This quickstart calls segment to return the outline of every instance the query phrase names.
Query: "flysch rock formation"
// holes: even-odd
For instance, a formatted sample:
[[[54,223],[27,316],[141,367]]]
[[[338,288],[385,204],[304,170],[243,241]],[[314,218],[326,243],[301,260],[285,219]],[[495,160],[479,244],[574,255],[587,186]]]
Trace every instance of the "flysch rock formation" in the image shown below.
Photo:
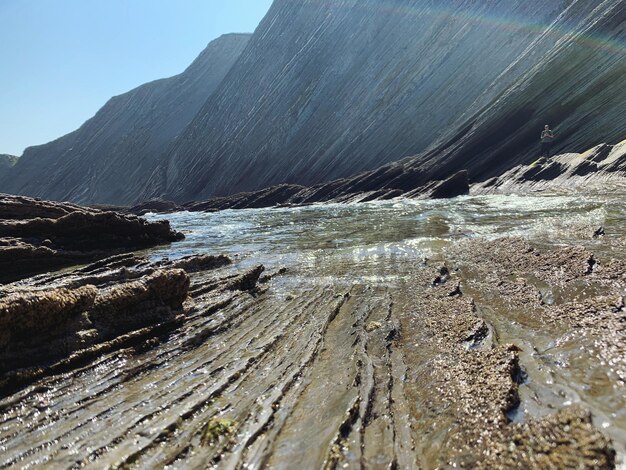
[[[624,77],[626,73],[625,19],[626,0],[550,0],[539,3],[514,0],[475,1],[388,0],[378,1],[341,0],[276,0],[244,49],[225,53],[216,46],[222,71],[203,81],[193,66],[183,75],[198,85],[191,104],[181,78],[146,86],[114,100],[78,131],[54,142],[28,150],[9,177],[0,179],[0,190],[78,202],[131,204],[157,198],[183,203],[253,191],[282,184],[309,186],[349,177],[410,156],[420,179],[411,184],[417,187],[467,169],[473,181],[494,177],[518,164],[535,161],[540,131],[546,122],[557,129],[556,151],[581,152],[601,142],[618,142],[626,132]],[[238,37],[241,48],[247,38]]]
[[[462,169],[469,169],[473,178],[496,175],[533,155],[544,122],[557,126],[558,148],[581,151],[603,141],[618,141],[626,132],[625,93],[621,78],[625,75],[624,18],[625,0],[522,2],[515,0],[499,0],[490,2],[403,0],[375,2],[322,0],[299,2],[276,0],[229,75],[174,146],[147,195],[183,202],[265,188],[280,183],[311,185],[360,173],[429,148],[414,164],[423,173],[416,185],[446,178]]]
[[[213,211],[227,209],[257,208],[278,206],[301,205],[316,203],[353,203],[400,198],[421,199],[447,198],[470,194],[507,193],[525,193],[541,190],[568,192],[581,190],[605,190],[609,187],[626,187],[626,141],[615,145],[601,144],[580,154],[568,153],[549,158],[541,157],[529,165],[519,165],[498,176],[483,182],[470,183],[468,170],[461,170],[446,179],[421,183],[424,179],[424,171],[416,168],[414,159],[403,163],[395,163],[351,177],[307,187],[296,185],[279,185],[260,190],[180,205],[170,201],[151,200],[124,210],[140,215],[150,212],[165,213],[183,210],[196,211]]]
[[[168,222],[149,222],[138,217],[83,207],[68,203],[57,203],[19,196],[0,195],[0,283],[20,279],[31,275],[82,263],[86,263],[118,253],[147,248],[180,240],[185,236],[172,230]]]
[[[437,198],[449,198],[469,194],[470,188],[468,172],[463,170],[442,181],[432,181],[422,186],[415,187],[417,173],[401,165],[391,164],[373,171],[364,172],[353,177],[341,179],[308,187],[287,184],[279,185],[256,191],[240,193],[229,196],[212,198],[205,201],[195,202],[182,205],[160,199],[149,200],[129,208],[119,208],[115,209],[139,215],[150,213],[168,213],[182,210],[207,212],[228,209],[261,208],[265,207],[305,205],[316,203],[355,203],[379,200],[387,200],[399,197],[418,199]]]
[[[461,171],[442,181],[434,181],[419,187],[413,187],[414,173],[396,165],[390,165],[371,172],[365,172],[356,176],[320,184],[308,188],[296,185],[280,185],[253,192],[235,194],[231,196],[213,198],[206,201],[191,203],[179,206],[180,210],[201,211],[268,207],[280,205],[303,205],[315,203],[353,203],[392,199],[398,197],[418,199],[435,198],[449,198],[469,194],[470,188],[467,171]],[[158,212],[163,208],[172,209],[160,201],[138,205],[129,210],[134,213],[141,213],[148,210]]]
[[[209,272],[231,264],[229,257],[203,255],[186,257],[175,261],[165,260],[154,262],[129,254],[109,258],[73,271],[57,274],[42,275],[0,287],[0,389],[1,393],[53,372],[62,371],[112,350],[120,349],[161,335],[180,325],[183,318],[193,307],[189,292],[190,284],[189,273]],[[220,293],[254,289],[262,271],[259,267],[247,273],[207,279],[203,286],[204,292],[218,303],[223,303],[228,296]]]
[[[137,467],[289,468],[295,462],[310,468],[566,468],[607,469],[616,467],[614,444],[597,426],[584,406],[566,406],[559,384],[569,376],[600,367],[594,360],[608,361],[618,375],[626,372],[623,288],[626,279],[623,260],[599,259],[581,246],[539,250],[520,239],[466,240],[441,259],[422,266],[398,262],[377,266],[377,274],[393,273],[397,282],[319,284],[313,272],[260,277],[263,267],[241,268],[216,259],[151,262],[131,256],[119,257],[70,273],[41,277],[2,287],[0,302],[2,376],[0,399],[0,466]],[[514,420],[524,398],[519,391],[526,371],[549,376],[545,353],[511,344],[493,332],[496,322],[527,325],[538,338],[586,339],[579,358],[587,367],[566,368],[544,380],[554,385],[540,392],[548,402],[537,416]],[[331,267],[338,276],[355,268],[350,263]],[[626,244],[616,239],[605,242],[623,251]],[[49,327],[52,341],[41,341],[43,328]],[[555,302],[543,297],[549,290],[560,293]],[[619,384],[619,377],[607,376],[604,384]],[[586,353],[593,347],[602,349],[601,357]],[[581,282],[591,287],[581,293]]]
[[[499,79],[511,80],[510,86],[494,100],[488,94],[479,98],[466,113],[464,117],[449,127],[439,141],[428,151],[418,157],[413,164],[426,171],[429,178],[437,179],[463,168],[470,168],[472,181],[482,181],[500,174],[518,164],[529,164],[540,156],[540,133],[546,123],[555,130],[554,152],[559,153],[573,152],[581,153],[601,142],[620,142],[626,134],[626,89],[622,84],[626,75],[626,2],[622,0],[609,1],[577,1],[568,3],[555,27],[566,33],[561,37],[553,30],[546,30],[534,45],[525,52],[539,59],[533,66],[524,60],[514,64]]]
[[[190,121],[223,79],[248,42],[250,34],[227,34],[213,41],[184,72],[176,76],[151,82],[111,99],[89,120],[77,130],[50,143],[28,148],[10,173],[4,178],[0,175],[0,191],[42,197],[47,199],[120,204],[136,200],[145,182],[156,166],[159,157]]]
[[[594,191],[608,191],[620,188],[626,188],[626,140],[615,146],[603,144],[593,148],[581,154],[571,153],[559,155],[549,158],[541,157],[529,165],[518,165],[500,176],[492,178],[484,182],[472,185],[471,194],[522,194],[540,191],[561,192]]]

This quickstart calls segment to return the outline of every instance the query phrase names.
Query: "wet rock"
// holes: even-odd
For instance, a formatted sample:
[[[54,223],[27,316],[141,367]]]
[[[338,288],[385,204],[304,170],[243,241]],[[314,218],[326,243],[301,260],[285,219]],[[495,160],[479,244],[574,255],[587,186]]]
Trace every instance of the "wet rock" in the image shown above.
[[[462,457],[457,457],[453,462],[480,469],[505,468],[577,468],[600,469],[615,467],[615,453],[606,437],[594,428],[590,414],[579,408],[567,408],[543,419],[534,419],[522,424],[516,424],[500,432],[481,442],[478,447],[465,445],[460,452],[466,454]]]
[[[0,283],[23,278],[29,275],[107,257],[115,253],[150,247],[180,240],[185,236],[172,230],[168,222],[150,222],[134,216],[82,207],[70,204],[49,202],[30,198],[0,195]]]
[[[448,296],[452,297],[457,296],[462,296],[463,294],[461,288],[461,281],[457,282],[454,288],[454,289],[449,292],[448,291]]]
[[[34,374],[43,366],[50,366],[75,352],[111,340],[128,332],[175,319],[183,310],[183,303],[187,296],[190,278],[181,270],[150,270],[133,280],[121,279],[113,285],[108,284],[74,286],[70,289],[59,287],[46,288],[42,286],[30,289],[24,285],[0,299],[0,325],[2,329],[0,336],[0,388],[12,384],[16,377],[11,371],[34,368]],[[28,375],[22,370],[21,377]]]
[[[206,201],[186,204],[184,208],[191,211],[211,211],[227,209],[233,209],[304,205],[316,203],[361,203],[378,200],[390,200],[398,197],[419,198],[449,198],[467,194],[469,190],[468,171],[462,171],[443,181],[429,182],[421,171],[404,164],[390,164],[372,171],[360,173],[354,176],[306,187],[295,185],[279,185],[253,192],[239,193],[229,196],[210,199]]]
[[[380,322],[376,321],[372,321],[368,323],[367,324],[365,327],[366,332],[370,333],[383,327],[383,324]]]
[[[613,468],[623,426],[607,412],[623,410],[623,326],[623,282],[598,267],[586,275],[585,263],[596,256],[579,247],[538,248],[521,239],[452,243],[434,269],[412,261],[376,265],[378,279],[391,274],[393,282],[374,282],[353,276],[355,264],[328,266],[334,278],[330,286],[320,264],[290,267],[290,278],[262,284],[262,265],[242,271],[233,263],[189,274],[190,288],[173,322],[139,328],[122,321],[132,331],[76,353],[60,365],[43,367],[36,381],[34,373],[0,400],[0,420],[3,436],[0,466],[31,465],[53,458],[78,465],[119,466],[168,466],[288,467],[298,460],[313,468],[381,467],[388,468]],[[89,306],[106,292],[140,292],[145,279],[173,269],[172,259],[155,262],[127,253],[73,271],[40,276],[0,287],[0,299],[55,289],[82,295]],[[564,406],[563,390],[576,387],[576,397],[593,411],[597,395],[601,395],[601,417],[613,423],[605,431],[616,438],[613,444],[593,423],[587,410]],[[582,361],[563,368],[541,343],[544,337],[566,345],[557,354],[579,354]],[[112,331],[111,317],[103,316],[98,328],[80,329],[86,342],[104,331]],[[454,283],[432,288],[433,277],[446,275],[441,266],[454,266]],[[548,288],[555,292],[555,305],[541,305],[537,293]],[[83,309],[80,298],[67,297],[66,305],[77,312]],[[464,295],[449,295],[462,280]],[[124,303],[114,295],[115,310],[125,310]],[[587,374],[607,373],[589,383]],[[146,316],[155,305],[145,300]],[[587,392],[582,383],[601,387]],[[579,297],[566,299],[569,289]],[[507,343],[512,335],[520,347]],[[526,329],[534,321],[538,330]]]
[[[469,194],[470,191],[468,171],[464,170],[454,174],[449,178],[443,181],[435,182],[413,191],[406,194],[406,197],[414,197],[436,199],[442,199],[455,197]]]
[[[181,206],[173,202],[160,199],[152,199],[154,200],[149,200],[125,209],[125,212],[141,216],[151,212],[158,213],[169,213],[178,211],[183,210]]]
[[[616,145],[601,144],[583,153],[568,153],[555,156],[549,159],[541,158],[529,165],[519,165],[505,172],[498,177],[481,183],[471,185],[471,194],[525,194],[540,191],[576,192],[581,190],[588,191],[592,190],[601,192],[623,187],[626,170],[626,140]]]
[[[433,279],[432,286],[435,287],[439,286],[446,283],[450,277],[450,271],[446,266],[442,266],[439,270],[439,274]]]
[[[202,202],[191,203],[185,206],[186,210],[195,211],[219,210],[226,209],[256,208],[269,207],[289,203],[290,199],[304,188],[302,186],[292,185],[278,185],[254,192],[240,193],[225,197],[215,198]]]
[[[203,302],[207,303],[227,292],[254,291],[257,295],[256,283],[263,269],[262,265],[242,274],[221,273],[220,269],[232,263],[226,256],[199,255],[172,262],[167,260],[153,262],[131,255],[121,255],[106,259],[85,267],[64,273],[38,276],[0,287],[0,390],[18,386],[42,375],[69,368],[78,361],[97,356],[169,330],[181,324],[184,318],[197,304],[189,297],[199,298],[205,296]],[[182,267],[198,276],[194,289],[190,289],[190,275]],[[201,290],[207,283],[211,285],[209,298]]]
[[[605,235],[605,232],[604,227],[600,226],[602,227],[597,228],[593,234],[593,238],[597,238],[601,237]]]
[[[165,266],[169,268],[182,269],[189,273],[210,270],[225,266],[232,264],[232,259],[224,255],[192,255],[173,261],[168,260],[157,263],[161,266]]]
[[[567,282],[584,277],[592,273],[596,263],[592,253],[581,246],[568,246],[561,249],[552,250],[544,253],[531,246],[529,242],[521,238],[503,238],[494,240],[468,240],[459,244],[458,250],[463,252],[463,258],[466,263],[481,265],[491,265],[491,270],[498,269],[507,274],[514,273],[521,274],[528,271],[540,279]]]
[[[258,281],[258,282],[262,284],[270,282],[273,278],[286,274],[288,272],[287,268],[283,267],[272,273],[266,274],[260,277]]]

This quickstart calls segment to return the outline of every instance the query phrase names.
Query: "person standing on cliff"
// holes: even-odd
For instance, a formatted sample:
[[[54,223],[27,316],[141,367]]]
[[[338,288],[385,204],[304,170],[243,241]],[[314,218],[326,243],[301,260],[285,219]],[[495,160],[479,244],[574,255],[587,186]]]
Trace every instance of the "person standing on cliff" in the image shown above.
[[[541,156],[548,158],[550,158],[551,149],[552,143],[554,139],[554,135],[552,131],[546,123],[541,134]]]

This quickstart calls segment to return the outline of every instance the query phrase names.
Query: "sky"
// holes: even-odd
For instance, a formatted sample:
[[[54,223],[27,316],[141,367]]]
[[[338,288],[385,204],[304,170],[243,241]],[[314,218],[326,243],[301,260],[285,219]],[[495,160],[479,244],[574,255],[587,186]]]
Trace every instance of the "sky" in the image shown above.
[[[125,92],[143,83],[181,73],[214,38],[229,32],[253,32],[271,5],[272,0],[0,0],[0,154],[21,155],[25,147],[46,143],[76,129],[89,118],[111,97]]]

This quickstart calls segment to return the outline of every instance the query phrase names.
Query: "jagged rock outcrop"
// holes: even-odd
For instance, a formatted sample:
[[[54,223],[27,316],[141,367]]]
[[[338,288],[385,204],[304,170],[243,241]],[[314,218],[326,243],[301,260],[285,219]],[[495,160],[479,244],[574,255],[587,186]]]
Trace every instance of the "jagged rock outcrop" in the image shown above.
[[[76,131],[47,144],[28,148],[6,179],[0,176],[0,191],[42,197],[55,200],[71,200],[75,202],[123,204],[136,200],[144,184],[156,166],[159,157],[190,121],[223,79],[248,42],[250,34],[229,34],[212,41],[193,63],[181,74],[145,84],[127,93],[114,97]]]
[[[516,193],[521,194],[545,190],[562,192],[593,191],[603,191],[626,187],[626,140],[616,145],[601,144],[581,154],[569,153],[555,156],[551,158],[541,157],[529,165],[519,165],[497,177],[492,178],[484,182],[472,185],[471,194],[507,194]]]
[[[450,177],[442,181],[436,181],[426,185],[426,187],[415,190],[406,194],[406,197],[410,198],[416,196],[424,199],[428,198],[433,199],[445,199],[470,194],[469,176],[467,170],[463,170],[456,173]]]
[[[0,195],[0,283],[26,277],[33,274],[107,257],[113,254],[136,249],[146,248],[183,239],[183,235],[172,230],[167,221],[149,222],[139,217],[77,206],[69,203],[56,203],[18,196]]]
[[[342,179],[316,185],[308,188],[297,185],[279,185],[252,192],[240,193],[229,196],[213,198],[206,201],[190,203],[175,207],[179,210],[200,211],[212,211],[228,209],[259,208],[286,205],[303,205],[322,202],[343,203],[366,202],[376,200],[387,200],[402,196],[416,199],[437,198],[449,198],[467,194],[470,190],[468,172],[463,170],[442,181],[433,181],[424,185],[419,185],[419,174],[400,165],[389,165],[373,171],[363,173],[351,178]],[[150,205],[150,210],[157,212],[163,207],[167,213],[173,203],[155,203]],[[145,209],[143,204],[130,209],[130,213],[142,213]]]
[[[230,258],[223,256],[200,255],[174,260],[153,261],[132,255],[118,255],[70,272],[35,277],[17,283],[0,286],[0,395],[8,389],[19,386],[44,375],[71,369],[82,362],[96,358],[107,352],[134,345],[168,332],[181,324],[185,316],[196,306],[191,298],[189,272],[203,276],[231,264]],[[256,267],[241,273],[224,272],[220,275],[212,276],[203,284],[205,294],[212,292],[205,300],[208,306],[212,300],[220,304],[224,292],[247,292],[255,289],[263,268]],[[237,294],[226,294],[227,298]],[[194,287],[197,296],[198,285]]]

